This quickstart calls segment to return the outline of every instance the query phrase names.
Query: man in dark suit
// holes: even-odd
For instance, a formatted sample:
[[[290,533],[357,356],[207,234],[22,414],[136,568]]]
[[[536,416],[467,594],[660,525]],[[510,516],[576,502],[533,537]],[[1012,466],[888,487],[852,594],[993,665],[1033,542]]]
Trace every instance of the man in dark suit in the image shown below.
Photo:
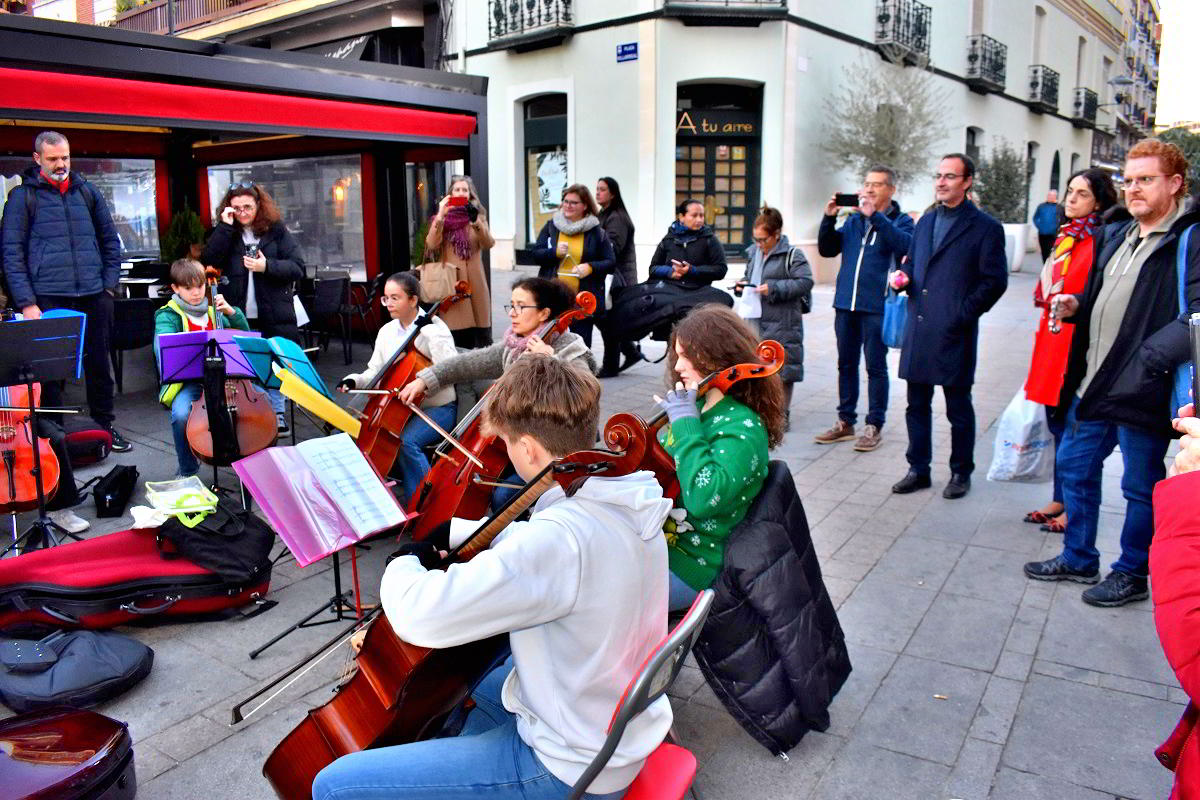
[[[932,400],[935,386],[941,385],[951,426],[951,478],[942,495],[949,499],[962,498],[970,489],[970,476],[974,468],[975,418],[971,396],[977,357],[978,319],[1000,299],[1008,284],[1002,225],[979,209],[965,197],[973,184],[975,165],[968,156],[956,153],[942,157],[934,181],[937,210],[923,215],[916,227],[906,263],[893,275],[892,286],[909,291],[908,315],[898,376],[907,381],[908,474],[893,486],[893,492],[903,494],[931,487],[930,470],[932,455]]]

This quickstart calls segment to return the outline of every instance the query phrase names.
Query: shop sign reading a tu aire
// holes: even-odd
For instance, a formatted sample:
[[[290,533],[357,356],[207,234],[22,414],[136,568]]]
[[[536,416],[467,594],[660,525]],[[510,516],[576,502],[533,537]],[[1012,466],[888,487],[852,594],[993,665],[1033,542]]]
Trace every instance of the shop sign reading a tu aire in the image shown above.
[[[680,137],[693,136],[726,136],[745,137],[758,135],[757,115],[751,112],[737,111],[717,111],[688,109],[679,111],[675,133]]]

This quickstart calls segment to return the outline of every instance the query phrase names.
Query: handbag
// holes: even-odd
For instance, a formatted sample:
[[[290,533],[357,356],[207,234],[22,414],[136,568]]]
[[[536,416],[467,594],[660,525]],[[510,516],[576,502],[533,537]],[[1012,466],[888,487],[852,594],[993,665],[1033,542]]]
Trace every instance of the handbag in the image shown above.
[[[882,326],[882,338],[885,345],[890,348],[898,349],[902,347],[904,334],[908,315],[908,295],[889,288],[885,299]]]
[[[123,515],[133,493],[139,474],[136,467],[129,465],[117,465],[97,481],[92,491],[97,517],[119,517]]]
[[[1185,229],[1181,234],[1177,250],[1176,266],[1178,285],[1178,299],[1181,317],[1186,321],[1189,315],[1189,307],[1186,289],[1188,271],[1187,260],[1187,251],[1190,234],[1197,225],[1193,224]],[[1175,370],[1170,417],[1176,417],[1178,409],[1192,402],[1191,391],[1193,380],[1192,374],[1195,367],[1194,362],[1186,361]]]
[[[170,518],[158,529],[156,542],[164,558],[169,559],[181,556],[215,573],[228,582],[243,585],[253,584],[271,570],[270,551],[276,538],[273,529],[256,515],[221,499],[214,510],[198,522],[186,523],[177,517]],[[165,539],[174,546],[174,551],[166,550],[163,545]]]
[[[454,293],[457,280],[457,269],[454,265],[443,262],[428,262],[417,267],[420,277],[420,300],[424,303],[439,303]]]

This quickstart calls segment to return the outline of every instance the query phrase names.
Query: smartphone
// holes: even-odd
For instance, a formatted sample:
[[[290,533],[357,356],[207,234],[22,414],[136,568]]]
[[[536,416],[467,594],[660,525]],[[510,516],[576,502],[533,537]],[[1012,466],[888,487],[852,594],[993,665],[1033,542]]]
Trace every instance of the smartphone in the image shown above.
[[[258,258],[260,248],[258,243],[245,244],[245,255],[251,258]]]
[[[1200,313],[1193,313],[1189,320],[1189,325],[1193,365],[1192,374],[1192,399],[1196,416],[1200,416]]]
[[[835,205],[839,207],[857,207],[860,201],[858,193],[835,193]]]
[[[448,205],[451,207],[462,207],[467,205],[469,201],[469,198],[465,196],[452,196],[449,200]]]

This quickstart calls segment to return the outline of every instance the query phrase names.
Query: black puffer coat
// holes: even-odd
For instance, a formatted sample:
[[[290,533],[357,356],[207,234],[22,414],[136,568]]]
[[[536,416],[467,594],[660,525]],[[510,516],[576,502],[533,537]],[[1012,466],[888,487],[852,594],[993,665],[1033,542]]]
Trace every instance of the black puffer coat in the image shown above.
[[[734,529],[727,543],[724,565],[713,587],[717,595],[694,651],[700,667],[716,695],[745,730],[773,754],[782,754],[794,747],[809,730],[826,731],[830,722],[828,706],[852,670],[843,633],[824,583],[801,502],[786,463],[771,460],[766,481],[744,520]]]
[[[259,247],[266,260],[266,272],[252,273],[246,269],[242,259],[246,252],[240,228],[219,220],[211,234],[202,255],[202,263],[220,268],[228,278],[228,284],[221,292],[230,304],[244,311],[249,279],[253,276],[258,316],[254,327],[266,336],[281,336],[299,342],[300,337],[293,299],[295,283],[305,277],[305,268],[302,251],[298,243],[282,222],[275,222],[260,238]]]

